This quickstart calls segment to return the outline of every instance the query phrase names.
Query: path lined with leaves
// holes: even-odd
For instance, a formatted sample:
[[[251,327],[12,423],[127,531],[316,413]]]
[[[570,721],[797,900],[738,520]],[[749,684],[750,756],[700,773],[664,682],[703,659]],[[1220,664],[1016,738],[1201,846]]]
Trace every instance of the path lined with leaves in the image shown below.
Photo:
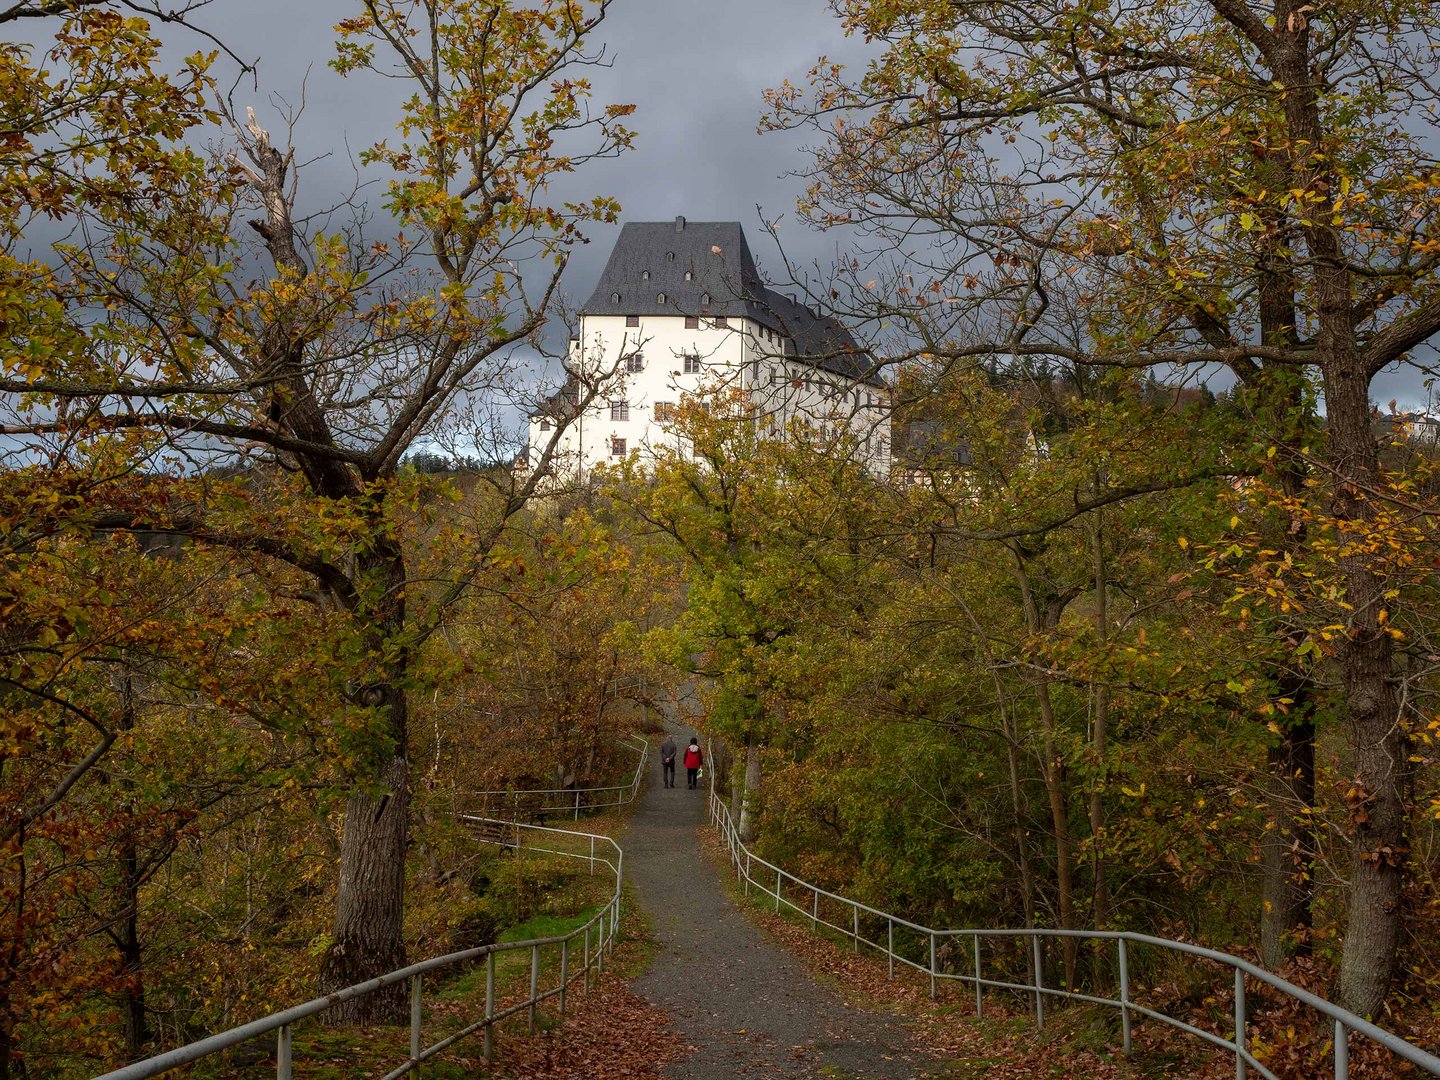
[[[657,754],[649,786],[634,816],[625,845],[626,874],[653,926],[657,949],[647,970],[634,984],[635,991],[670,1016],[675,1038],[681,1042],[686,1055],[669,1065],[664,1074],[681,1080],[727,1080],[734,1077],[795,1077],[816,1076],[912,1077],[923,1074],[927,1059],[909,1047],[909,1035],[902,1018],[859,1010],[847,1004],[836,991],[817,982],[802,961],[772,943],[734,904],[697,842],[697,828],[704,820],[705,790],[687,790],[682,768],[675,789],[664,788]]]

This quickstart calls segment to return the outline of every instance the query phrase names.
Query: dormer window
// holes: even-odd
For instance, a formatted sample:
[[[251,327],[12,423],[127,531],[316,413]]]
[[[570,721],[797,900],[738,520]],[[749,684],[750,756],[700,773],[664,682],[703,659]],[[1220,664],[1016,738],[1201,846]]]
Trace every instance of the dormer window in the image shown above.
[[[702,293],[701,300],[701,304],[704,306],[708,306],[711,302],[710,295],[707,291],[706,293]]]
[[[621,299],[621,295],[617,292],[613,292],[611,298],[612,304],[619,304]]]
[[[666,294],[662,292],[657,294],[657,305],[661,305],[663,306],[666,302]]]
[[[665,253],[665,257],[666,261],[673,261],[675,258],[675,254],[672,250]]]
[[[684,274],[684,280],[689,281],[693,280],[693,271],[687,270]]]
[[[650,272],[647,270],[643,270],[641,276],[643,281],[648,281],[650,278]]]

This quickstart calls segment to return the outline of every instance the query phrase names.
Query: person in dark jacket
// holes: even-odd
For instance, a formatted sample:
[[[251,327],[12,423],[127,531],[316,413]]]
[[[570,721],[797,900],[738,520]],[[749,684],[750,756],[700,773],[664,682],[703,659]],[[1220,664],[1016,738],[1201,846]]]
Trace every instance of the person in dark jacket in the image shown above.
[[[660,751],[662,763],[664,786],[669,789],[675,787],[675,779],[677,748],[673,738],[667,734],[660,747]]]
[[[703,754],[698,743],[698,738],[693,736],[684,754],[684,764],[687,771],[687,787],[693,789],[697,787],[700,772],[703,762]]]

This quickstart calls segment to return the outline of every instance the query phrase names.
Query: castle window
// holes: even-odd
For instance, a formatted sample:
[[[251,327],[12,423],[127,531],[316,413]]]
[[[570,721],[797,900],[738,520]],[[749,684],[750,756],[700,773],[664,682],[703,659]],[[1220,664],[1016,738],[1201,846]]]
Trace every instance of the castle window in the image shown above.
[[[643,355],[639,352],[628,354],[624,359],[625,370],[631,373],[636,373],[643,370]]]
[[[638,327],[640,324],[638,315],[626,315],[626,327]]]
[[[621,401],[612,401],[610,404],[610,419],[613,421],[629,421],[629,406],[628,401]]]
[[[611,438],[610,443],[610,456],[617,458],[624,457],[626,453],[626,440],[623,438]]]
[[[547,419],[542,419],[539,424],[539,430],[542,432],[546,432],[550,431],[552,426],[550,421]]]
[[[657,401],[654,406],[654,420],[662,422],[672,421],[676,418],[677,412],[675,403],[669,402]]]
[[[666,294],[662,292],[657,295],[657,305],[664,305],[666,302]]]
[[[699,319],[695,316],[686,316],[684,325],[686,329],[699,329]]]
[[[683,357],[685,374],[698,374],[702,369],[702,364],[701,357],[697,354],[687,354]]]
[[[714,318],[714,326],[718,328],[728,328],[728,318],[722,314]]]
[[[650,278],[650,273],[647,269],[642,272],[642,280],[648,281]]]

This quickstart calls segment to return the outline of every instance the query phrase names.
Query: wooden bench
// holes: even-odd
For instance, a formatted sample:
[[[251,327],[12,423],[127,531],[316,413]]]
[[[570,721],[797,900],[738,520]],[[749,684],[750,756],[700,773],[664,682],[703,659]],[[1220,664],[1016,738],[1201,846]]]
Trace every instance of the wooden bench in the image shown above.
[[[518,827],[512,823],[492,820],[470,821],[469,826],[474,836],[481,841],[511,847],[516,847],[518,836]]]

